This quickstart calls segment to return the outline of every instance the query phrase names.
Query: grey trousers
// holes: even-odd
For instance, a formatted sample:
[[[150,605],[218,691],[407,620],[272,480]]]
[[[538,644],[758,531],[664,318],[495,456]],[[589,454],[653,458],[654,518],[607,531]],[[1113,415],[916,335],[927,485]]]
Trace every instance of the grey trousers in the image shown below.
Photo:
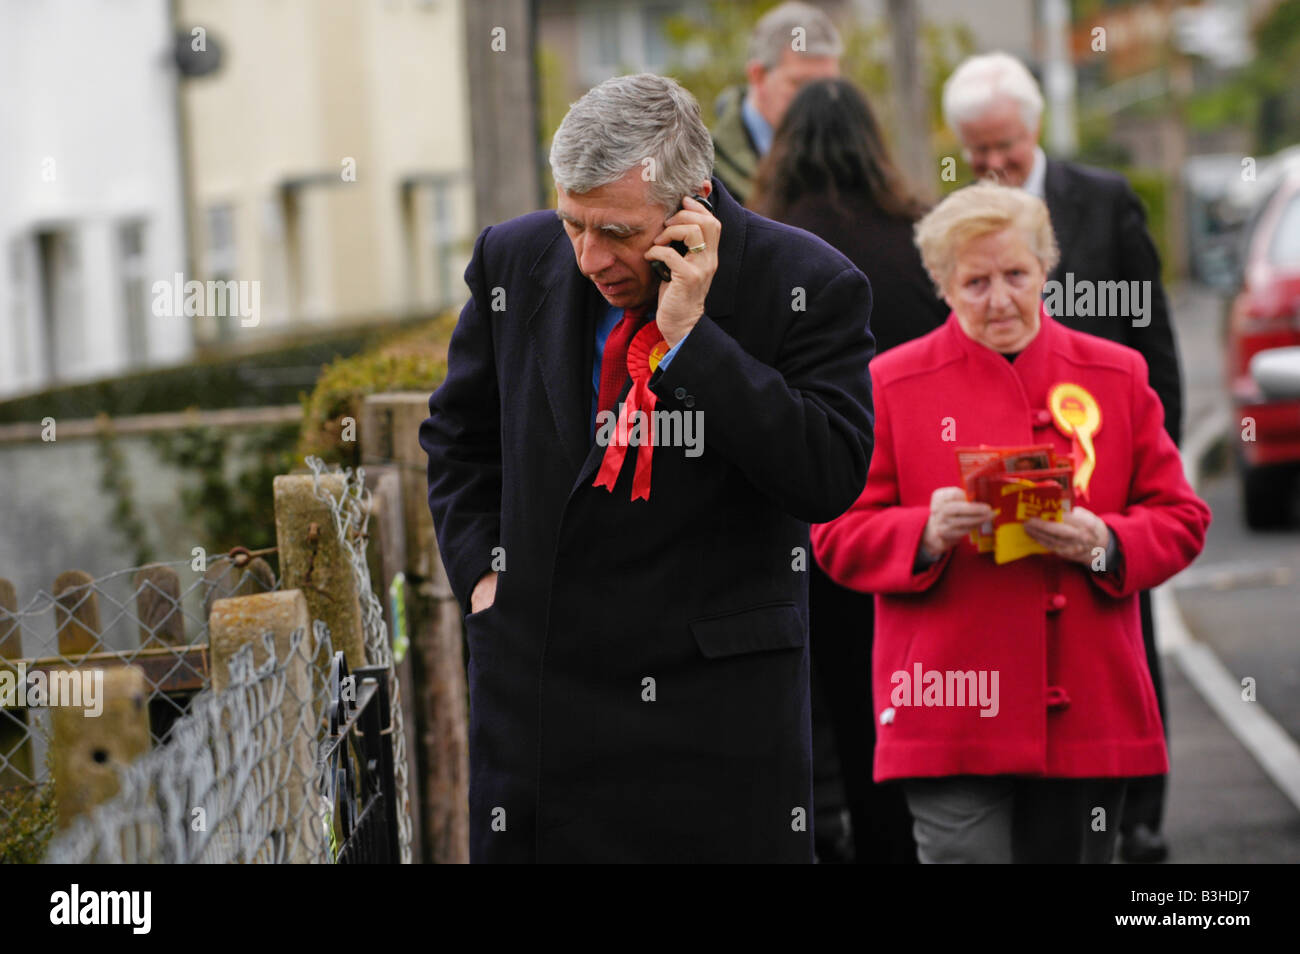
[[[906,780],[903,786],[909,808],[921,863],[1110,863],[1113,859],[1127,782],[1123,779],[1050,779],[1007,776],[952,776]]]

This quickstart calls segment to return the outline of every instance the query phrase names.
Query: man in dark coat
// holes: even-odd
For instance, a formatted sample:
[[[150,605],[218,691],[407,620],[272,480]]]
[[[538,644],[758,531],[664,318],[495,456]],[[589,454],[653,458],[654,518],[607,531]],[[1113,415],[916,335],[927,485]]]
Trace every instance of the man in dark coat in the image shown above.
[[[574,104],[556,134],[551,154],[559,206],[486,229],[478,239],[465,277],[471,293],[450,344],[447,379],[433,395],[419,438],[429,457],[429,500],[448,577],[464,609],[470,660],[470,854],[475,861],[810,861],[812,857],[807,611],[808,523],[830,520],[848,507],[864,487],[872,444],[870,290],[863,273],[819,239],[744,211],[710,175],[713,148],[694,100],[673,81],[645,74],[607,80]],[[609,431],[618,396],[627,421],[632,405],[681,422],[656,434],[658,446],[637,446],[635,430]],[[654,313],[627,344],[641,308]],[[670,269],[671,282],[654,278],[653,261]],[[715,214],[691,197],[708,196]]]
[[[1047,157],[1037,144],[1043,103],[1037,83],[1022,63],[1005,53],[972,57],[961,64],[944,85],[944,112],[948,125],[958,136],[975,175],[1025,189],[1046,202],[1062,257],[1048,279],[1047,301],[1051,316],[1067,327],[1124,344],[1140,352],[1147,362],[1149,383],[1163,402],[1165,429],[1177,446],[1181,439],[1182,387],[1177,347],[1162,281],[1157,251],[1149,233],[1142,203],[1124,178],[1114,173]],[[1130,782],[1122,825],[1121,853],[1128,862],[1162,861],[1168,852],[1161,832],[1166,776],[1161,775]],[[1164,688],[1155,641],[1150,593],[1143,591],[1139,603],[1148,663],[1162,717],[1167,722]],[[1102,298],[1125,305],[1112,314]],[[1123,287],[1123,300],[1115,296],[1117,283]]]

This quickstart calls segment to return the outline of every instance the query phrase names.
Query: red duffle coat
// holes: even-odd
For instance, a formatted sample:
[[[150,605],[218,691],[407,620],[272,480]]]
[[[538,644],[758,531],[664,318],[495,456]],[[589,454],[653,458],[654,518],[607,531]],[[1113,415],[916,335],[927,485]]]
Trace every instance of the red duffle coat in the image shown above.
[[[822,567],[840,584],[877,595],[872,694],[877,721],[875,780],[962,774],[1008,774],[1051,777],[1121,777],[1164,773],[1169,768],[1161,721],[1143,649],[1137,594],[1162,582],[1188,565],[1201,550],[1212,514],[1185,481],[1179,453],[1163,428],[1163,410],[1138,351],[1068,329],[1044,315],[1039,333],[1013,362],[967,337],[954,315],[938,330],[882,355],[871,364],[876,412],[876,443],[865,490],[850,511],[830,523],[812,527],[813,550]],[[954,450],[957,446],[1050,444],[1065,455],[1072,442],[1055,428],[1047,407],[1048,390],[1061,380],[1080,384],[1096,398],[1103,420],[1095,441],[1097,462],[1087,498],[1076,501],[1104,519],[1118,540],[1121,567],[1107,575],[1051,555],[1035,555],[999,566],[965,539],[926,570],[912,572],[934,489],[962,483]],[[930,706],[895,673],[965,672],[997,673],[997,707],[961,702],[954,690]]]

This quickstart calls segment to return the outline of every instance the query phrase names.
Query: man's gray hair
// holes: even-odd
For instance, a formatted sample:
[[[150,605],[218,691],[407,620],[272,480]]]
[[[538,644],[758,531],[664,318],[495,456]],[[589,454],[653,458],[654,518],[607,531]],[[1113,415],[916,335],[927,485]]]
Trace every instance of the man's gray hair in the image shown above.
[[[807,3],[787,2],[774,8],[760,18],[751,34],[748,60],[760,62],[765,69],[772,69],[778,66],[786,49],[792,49],[804,55],[818,57],[839,57],[844,49],[838,30],[828,16],[821,10]]]
[[[649,197],[670,212],[675,212],[682,198],[693,194],[710,178],[714,160],[713,141],[702,119],[698,102],[674,80],[649,73],[610,78],[593,88],[571,106],[555,134],[548,159],[558,191],[582,194],[622,178],[630,170],[638,166],[649,185]]]
[[[1002,51],[971,57],[962,62],[945,83],[942,99],[945,122],[954,133],[958,133],[960,125],[976,120],[1003,98],[1010,98],[1018,105],[1025,127],[1031,131],[1037,127],[1043,111],[1044,102],[1038,85],[1031,73],[1019,60]]]

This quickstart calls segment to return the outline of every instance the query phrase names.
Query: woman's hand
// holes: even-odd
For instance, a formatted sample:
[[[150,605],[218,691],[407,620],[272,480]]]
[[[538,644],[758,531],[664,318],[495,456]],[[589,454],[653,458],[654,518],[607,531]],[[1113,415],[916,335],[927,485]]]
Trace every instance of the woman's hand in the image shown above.
[[[1097,516],[1085,508],[1076,506],[1058,522],[1032,518],[1025,521],[1024,528],[1027,535],[1053,553],[1067,560],[1086,565],[1093,565],[1099,554],[1104,554],[1109,546],[1111,535],[1110,528]]]
[[[923,548],[930,557],[937,558],[941,556],[968,534],[993,517],[993,509],[985,503],[970,502],[961,488],[953,486],[938,488],[932,493],[930,514],[921,541]]]

